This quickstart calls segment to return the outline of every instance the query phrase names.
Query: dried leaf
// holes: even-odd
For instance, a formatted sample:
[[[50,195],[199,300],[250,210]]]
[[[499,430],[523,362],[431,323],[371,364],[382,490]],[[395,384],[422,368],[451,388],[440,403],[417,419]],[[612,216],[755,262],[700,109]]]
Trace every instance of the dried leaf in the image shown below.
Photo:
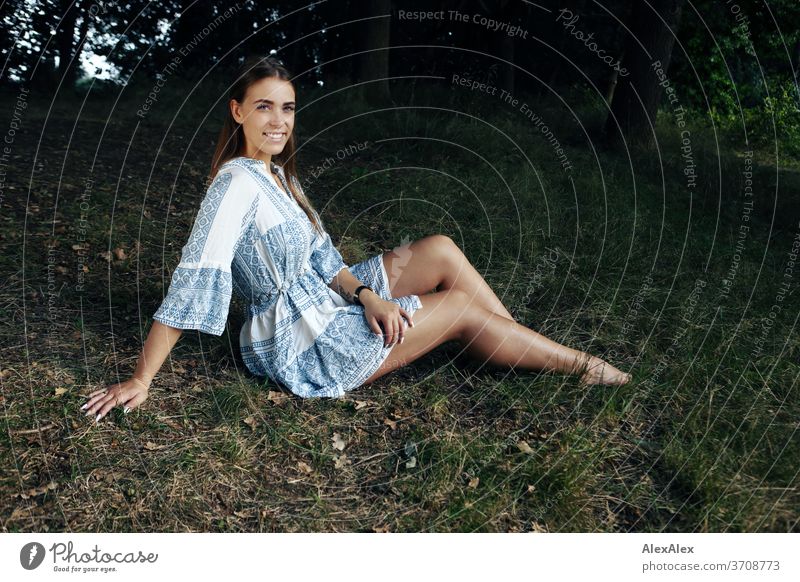
[[[253,429],[255,429],[257,422],[253,416],[249,416],[242,421]]]
[[[416,467],[417,462],[417,458],[415,457],[411,457],[405,464],[405,468],[410,469]]]
[[[32,488],[25,492],[18,494],[22,499],[26,499],[43,494],[50,490],[53,490],[57,488],[57,483],[52,481],[47,484],[40,487],[36,487]]]
[[[341,469],[347,465],[350,461],[347,458],[346,453],[341,455],[335,455],[334,458],[335,469]]]
[[[67,392],[67,388],[61,387],[59,387],[55,389],[55,396],[60,396]]]
[[[355,403],[355,410],[359,410],[367,406],[369,402],[356,400]]]
[[[383,423],[391,428],[391,430],[395,430],[397,427],[397,422],[392,420],[388,418],[386,418]]]
[[[289,400],[289,396],[283,392],[277,391],[273,391],[269,390],[267,400],[274,402],[278,406],[285,404]]]
[[[308,474],[313,472],[313,469],[306,463],[300,460],[297,464],[298,469],[303,472]]]
[[[144,446],[145,449],[148,450],[152,451],[161,449],[162,447],[150,441],[147,441]]]
[[[127,258],[127,256],[125,250],[119,247],[113,250],[115,255],[118,260],[123,260]]]
[[[339,433],[334,433],[333,438],[332,436],[333,447],[338,450],[344,450],[346,444]]]
[[[517,441],[517,446],[521,452],[529,454],[533,454],[535,452],[534,451],[529,445],[526,441]]]
[[[475,477],[469,480],[468,487],[473,489],[477,488],[477,487],[479,483],[479,477]]]

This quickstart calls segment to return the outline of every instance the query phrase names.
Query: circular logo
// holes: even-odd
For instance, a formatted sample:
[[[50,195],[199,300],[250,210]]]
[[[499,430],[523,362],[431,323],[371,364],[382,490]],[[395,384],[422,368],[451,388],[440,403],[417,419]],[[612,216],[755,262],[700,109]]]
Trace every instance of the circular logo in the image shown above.
[[[45,557],[45,549],[43,545],[37,542],[30,542],[23,546],[20,552],[20,562],[23,568],[27,570],[34,570],[42,563]]]

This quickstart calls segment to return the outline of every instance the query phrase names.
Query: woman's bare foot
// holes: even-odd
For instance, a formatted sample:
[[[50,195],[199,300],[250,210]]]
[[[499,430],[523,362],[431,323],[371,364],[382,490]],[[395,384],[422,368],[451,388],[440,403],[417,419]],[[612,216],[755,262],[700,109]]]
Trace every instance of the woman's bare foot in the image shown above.
[[[625,373],[610,364],[599,358],[591,356],[589,360],[586,372],[581,375],[581,384],[588,385],[596,385],[600,384],[615,385],[624,385],[632,379],[631,374]]]

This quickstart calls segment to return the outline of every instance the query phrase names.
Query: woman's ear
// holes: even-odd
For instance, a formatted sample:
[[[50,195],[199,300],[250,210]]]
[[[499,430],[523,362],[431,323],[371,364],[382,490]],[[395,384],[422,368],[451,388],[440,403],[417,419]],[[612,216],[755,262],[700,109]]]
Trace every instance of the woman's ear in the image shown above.
[[[231,99],[229,102],[230,111],[235,121],[240,124],[243,122],[243,116],[241,112],[241,106],[235,99]]]

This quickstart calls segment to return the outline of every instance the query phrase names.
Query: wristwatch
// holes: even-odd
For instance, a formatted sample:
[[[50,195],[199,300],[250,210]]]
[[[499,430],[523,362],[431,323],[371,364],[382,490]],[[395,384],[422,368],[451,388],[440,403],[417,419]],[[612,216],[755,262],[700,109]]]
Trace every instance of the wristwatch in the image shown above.
[[[355,291],[353,295],[354,299],[354,303],[358,305],[363,305],[359,297],[360,292],[365,289],[369,289],[369,290],[374,292],[374,290],[370,287],[366,285],[360,285]]]

